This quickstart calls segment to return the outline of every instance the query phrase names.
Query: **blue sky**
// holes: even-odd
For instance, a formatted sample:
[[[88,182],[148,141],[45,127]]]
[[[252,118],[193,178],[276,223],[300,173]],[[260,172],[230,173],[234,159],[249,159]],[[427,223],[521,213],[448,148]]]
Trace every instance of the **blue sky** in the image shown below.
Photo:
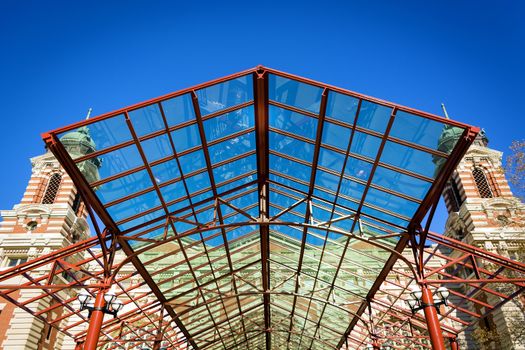
[[[522,101],[525,90],[525,23],[525,8],[520,1],[435,1],[373,2],[369,1],[313,2],[241,2],[219,1],[207,2],[141,1],[20,1],[3,0],[0,4],[0,84],[2,131],[0,142],[4,164],[0,173],[0,209],[8,209],[20,200],[30,175],[29,158],[44,152],[40,133],[81,120],[90,106],[96,115],[260,64],[441,115],[440,103],[444,101],[452,118],[485,128],[494,148],[506,151],[512,140],[525,138]],[[443,215],[438,216],[434,228],[440,231]]]

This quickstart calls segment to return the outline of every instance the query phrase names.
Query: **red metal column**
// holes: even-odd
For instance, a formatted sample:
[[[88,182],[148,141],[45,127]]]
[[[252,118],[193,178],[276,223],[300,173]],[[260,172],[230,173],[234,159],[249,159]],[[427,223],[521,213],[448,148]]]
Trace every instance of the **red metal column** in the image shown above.
[[[457,340],[457,338],[453,337],[454,338],[450,338],[450,346],[451,350],[459,350],[459,346]]]
[[[424,307],[424,312],[432,347],[435,350],[446,350],[443,336],[436,308],[434,305],[433,297],[432,293],[426,284],[421,284],[422,298],[422,303]]]
[[[380,350],[380,346],[378,340],[376,339],[374,339],[372,344],[373,348],[373,350]]]
[[[97,344],[99,339],[100,331],[102,326],[104,315],[103,309],[105,305],[104,297],[105,293],[104,291],[100,290],[97,295],[94,304],[94,308],[91,314],[88,331],[87,332],[84,348],[84,350],[96,350]]]

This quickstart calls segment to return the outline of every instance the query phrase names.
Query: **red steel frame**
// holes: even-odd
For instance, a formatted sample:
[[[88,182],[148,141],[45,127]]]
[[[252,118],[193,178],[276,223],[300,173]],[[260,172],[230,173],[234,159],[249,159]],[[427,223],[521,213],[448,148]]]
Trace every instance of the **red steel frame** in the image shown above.
[[[253,293],[262,296],[264,327],[253,335],[248,333],[245,317],[249,310],[241,309],[241,298],[247,297],[246,293],[240,293],[234,279],[234,292],[245,340],[228,347],[223,341],[223,348],[233,348],[246,344],[264,334],[266,349],[271,349],[272,331],[271,308],[278,310],[281,306],[271,302],[270,295],[278,293],[270,284],[270,253],[269,232],[270,224],[295,226],[303,230],[303,239],[300,246],[299,269],[296,273],[290,324],[286,327],[289,342],[293,334],[292,317],[304,317],[295,311],[299,300],[307,299],[309,309],[313,299],[299,293],[299,278],[306,241],[306,230],[310,227],[321,228],[327,232],[343,233],[331,227],[311,224],[312,214],[308,208],[303,223],[277,221],[277,217],[269,218],[269,194],[270,178],[268,135],[268,105],[280,105],[268,99],[268,73],[323,88],[320,114],[311,116],[320,120],[314,146],[314,156],[308,192],[299,202],[311,203],[315,180],[328,93],[332,91],[359,98],[358,112],[363,99],[393,108],[386,132],[381,137],[381,145],[358,208],[354,216],[351,232],[357,225],[368,189],[374,186],[371,182],[374,171],[379,165],[389,167],[379,161],[386,139],[402,144],[407,142],[387,136],[398,111],[410,112],[431,120],[445,122],[441,117],[264,67],[258,67],[138,104],[85,121],[68,126],[43,135],[45,142],[71,177],[83,199],[93,220],[97,237],[33,260],[5,272],[0,278],[0,283],[21,275],[29,281],[20,285],[0,285],[0,296],[29,312],[51,326],[77,339],[80,348],[93,349],[111,339],[110,334],[122,327],[123,322],[140,323],[146,318],[151,325],[158,321],[157,332],[148,336],[121,328],[117,343],[150,341],[156,349],[164,339],[173,349],[190,347],[198,350],[195,338],[210,332],[190,333],[181,319],[185,313],[176,312],[131,246],[129,240],[149,242],[151,249],[167,242],[178,242],[185,254],[180,238],[199,232],[204,243],[203,232],[218,228],[224,240],[229,263],[229,275],[239,277],[230,260],[225,230],[244,225],[257,225],[260,242],[260,258],[251,264],[260,264],[262,269],[262,290]],[[210,174],[217,215],[217,224],[210,226],[198,226],[189,232],[177,234],[166,203],[162,203],[166,216],[166,223],[159,222],[159,227],[170,227],[176,235],[157,241],[121,232],[80,172],[75,164],[86,157],[72,161],[56,135],[120,114],[124,114],[136,144],[156,191],[160,192],[145,156],[140,147],[139,139],[128,116],[129,111],[155,103],[159,103],[167,135],[170,131],[159,101],[191,92],[206,163],[206,171]],[[457,349],[456,335],[476,322],[465,322],[452,315],[452,309],[468,313],[477,320],[485,317],[519,294],[525,287],[525,265],[452,239],[429,232],[429,224],[444,186],[479,130],[448,119],[447,124],[463,128],[465,131],[413,217],[406,233],[391,233],[401,238],[393,249],[371,239],[366,242],[391,252],[390,256],[368,293],[353,315],[336,348],[358,347],[372,339],[374,348],[379,348],[379,339],[372,334],[362,316],[367,309],[378,313],[376,324],[410,331],[411,339],[423,347],[429,347],[423,340],[430,339],[433,349],[446,349],[442,332],[450,339],[451,349]],[[243,209],[237,208],[221,197],[213,180],[212,169],[195,90],[242,76],[252,74],[254,85],[254,100],[242,106],[254,105],[256,121],[257,191],[260,199],[259,218],[252,218]],[[381,295],[390,295],[398,300],[403,299],[408,285],[398,284],[390,277],[394,274],[404,276],[422,287],[424,304],[433,303],[429,285],[459,283],[471,286],[476,290],[497,296],[501,300],[496,306],[475,298],[473,293],[463,294],[454,290],[451,292],[465,303],[483,305],[488,309],[484,314],[478,314],[461,305],[452,305],[446,314],[439,317],[434,306],[424,307],[425,318],[417,314],[412,316],[409,310],[394,303],[387,305]],[[112,285],[120,287],[119,295],[128,297],[127,303],[136,305],[135,310],[119,316],[118,320],[104,319],[95,311],[91,317],[89,330],[75,334],[68,332],[72,327],[58,327],[58,321],[74,315],[81,317],[77,325],[89,321],[70,305],[74,298],[62,299],[56,293],[69,289],[87,288],[102,291]],[[20,289],[42,289],[41,298],[52,297],[57,303],[44,310],[34,310],[27,306],[29,302],[17,302],[14,292]],[[226,205],[248,218],[247,222],[225,225],[221,205]],[[118,275],[124,264],[132,264],[144,280],[138,283],[130,283],[126,289],[122,283],[130,279],[131,275]],[[453,266],[475,270],[475,279],[462,279],[449,273],[446,269]],[[67,283],[52,283],[55,275],[72,271],[80,272],[85,276]],[[330,301],[325,301],[313,338],[301,332],[301,340],[306,339],[305,347],[312,348],[316,333],[323,327],[330,327],[321,323],[323,313]],[[427,240],[457,251],[460,255],[453,258],[426,247]],[[130,292],[145,285],[152,291],[157,300],[149,303],[140,303],[147,295],[132,296]],[[505,294],[487,287],[492,283],[506,283],[516,288],[513,294]],[[44,277],[33,279],[26,273],[52,263],[52,270]],[[66,310],[59,320],[49,320],[42,315],[46,312],[57,309]],[[427,266],[430,256],[448,261],[441,268],[433,268]],[[476,259],[485,260],[498,267],[497,271],[489,271],[476,265]],[[64,258],[75,256],[87,250],[92,257],[74,262],[66,262]],[[226,308],[227,298],[221,295],[196,307],[205,307],[218,300]],[[348,156],[355,130],[372,133],[358,128],[356,114],[346,154]],[[114,262],[115,252],[121,248],[128,257],[124,262]],[[100,271],[93,273],[84,267],[92,261],[100,264]],[[218,278],[214,278],[204,284],[198,284],[195,290],[201,294],[203,286],[214,283],[218,288]],[[411,147],[444,157],[440,152],[409,143]],[[393,341],[394,348],[402,348],[402,338],[384,337]],[[94,218],[94,212],[106,226],[103,232],[99,229]],[[341,259],[330,287],[332,292],[342,263]],[[440,318],[460,324],[461,328],[440,323]],[[407,260],[402,253],[408,249],[412,250],[414,260]],[[401,291],[395,294],[384,287],[393,284]],[[399,269],[399,262],[407,263],[410,273]],[[191,203],[191,208],[196,224],[195,208],[202,203]],[[366,240],[345,231],[347,238]],[[430,214],[424,229],[421,224],[429,210]],[[92,253],[97,244],[101,247],[101,254]],[[197,278],[190,263],[186,261],[192,275]],[[96,153],[100,154],[113,150],[116,146]],[[504,277],[507,271],[514,273],[514,277]],[[338,220],[334,215],[335,202],[330,220]],[[343,173],[339,175],[338,196]],[[99,329],[107,340],[99,339]],[[164,323],[167,316],[175,323]],[[100,282],[94,284],[88,282],[94,278]],[[283,213],[295,208],[282,208]],[[103,292],[96,296],[103,301]],[[221,326],[214,322],[212,329]],[[406,171],[410,176],[422,177]],[[169,135],[175,156],[173,142]],[[348,249],[348,239],[344,251]]]

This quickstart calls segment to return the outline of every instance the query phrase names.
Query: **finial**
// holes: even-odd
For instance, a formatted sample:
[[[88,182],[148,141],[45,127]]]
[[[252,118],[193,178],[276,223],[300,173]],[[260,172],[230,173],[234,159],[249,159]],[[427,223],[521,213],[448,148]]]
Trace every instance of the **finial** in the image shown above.
[[[450,119],[445,106],[444,103],[441,103],[441,106],[444,113],[446,119]]]
[[[90,117],[92,110],[91,106],[88,110],[85,120],[86,119],[87,121]]]

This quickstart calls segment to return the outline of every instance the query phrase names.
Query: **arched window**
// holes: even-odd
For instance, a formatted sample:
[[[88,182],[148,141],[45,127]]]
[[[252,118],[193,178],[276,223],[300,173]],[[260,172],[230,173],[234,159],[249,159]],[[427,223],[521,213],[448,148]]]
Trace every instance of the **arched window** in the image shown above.
[[[450,208],[449,209],[454,212],[458,212],[463,202],[459,189],[455,180],[451,179],[449,183],[449,185],[446,191],[446,195],[447,195]]]
[[[491,188],[487,180],[487,178],[484,172],[481,168],[477,167],[472,170],[472,174],[479,194],[481,198],[491,198],[493,197],[493,193]]]
[[[49,181],[44,195],[42,200],[42,204],[53,204],[55,200],[60,186],[61,180],[61,174],[57,173],[56,173],[51,176],[51,177]]]

